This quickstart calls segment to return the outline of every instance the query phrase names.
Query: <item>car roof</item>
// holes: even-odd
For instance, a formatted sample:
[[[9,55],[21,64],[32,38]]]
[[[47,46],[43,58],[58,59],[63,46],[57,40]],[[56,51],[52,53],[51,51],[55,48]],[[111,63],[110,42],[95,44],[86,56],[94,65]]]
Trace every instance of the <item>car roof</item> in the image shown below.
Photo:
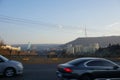
[[[99,58],[91,57],[84,57],[80,58],[74,59],[66,63],[73,64],[78,64],[79,62],[83,62],[83,63],[90,60],[101,60],[102,59],[103,61],[103,58]]]
[[[81,59],[92,60],[98,59],[102,59],[107,60],[105,58],[101,58],[95,57],[81,57],[83,58],[78,58],[76,59]]]

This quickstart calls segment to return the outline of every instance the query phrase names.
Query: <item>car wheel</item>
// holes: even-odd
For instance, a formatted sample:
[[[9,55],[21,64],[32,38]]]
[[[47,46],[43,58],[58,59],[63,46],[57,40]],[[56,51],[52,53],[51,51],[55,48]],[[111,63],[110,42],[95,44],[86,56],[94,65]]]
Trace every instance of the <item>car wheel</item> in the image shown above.
[[[4,75],[7,77],[11,77],[15,75],[15,70],[12,68],[7,68],[6,70],[5,68]]]
[[[91,77],[93,76],[86,75],[83,75],[82,78],[81,76],[79,80],[95,80]]]

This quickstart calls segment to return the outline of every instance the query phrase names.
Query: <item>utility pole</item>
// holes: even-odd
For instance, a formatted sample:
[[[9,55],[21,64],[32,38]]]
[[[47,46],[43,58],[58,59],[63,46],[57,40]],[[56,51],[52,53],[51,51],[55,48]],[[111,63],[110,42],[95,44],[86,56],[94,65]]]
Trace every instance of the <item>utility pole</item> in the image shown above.
[[[86,25],[85,28],[85,36],[87,39],[87,34]]]

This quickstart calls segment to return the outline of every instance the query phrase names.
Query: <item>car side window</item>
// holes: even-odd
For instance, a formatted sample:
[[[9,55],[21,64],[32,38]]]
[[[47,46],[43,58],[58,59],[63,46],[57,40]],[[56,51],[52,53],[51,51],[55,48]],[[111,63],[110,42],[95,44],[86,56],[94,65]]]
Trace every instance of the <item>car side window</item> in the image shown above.
[[[108,61],[100,60],[96,60],[98,61],[91,61],[87,63],[87,66],[116,66],[114,64]]]
[[[3,61],[0,57],[0,63],[3,62]]]

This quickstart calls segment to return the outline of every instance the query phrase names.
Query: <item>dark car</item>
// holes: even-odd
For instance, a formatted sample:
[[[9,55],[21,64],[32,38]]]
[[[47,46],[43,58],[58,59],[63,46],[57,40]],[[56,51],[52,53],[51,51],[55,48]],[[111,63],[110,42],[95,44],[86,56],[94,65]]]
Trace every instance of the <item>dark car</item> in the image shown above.
[[[57,68],[57,71],[56,72],[58,80],[67,80],[71,79],[84,80],[93,80],[97,78],[120,78],[120,67],[119,65],[115,63],[110,60],[102,58],[94,58],[88,57],[90,58],[86,57],[88,58],[79,58],[68,62],[63,64],[59,64]]]

